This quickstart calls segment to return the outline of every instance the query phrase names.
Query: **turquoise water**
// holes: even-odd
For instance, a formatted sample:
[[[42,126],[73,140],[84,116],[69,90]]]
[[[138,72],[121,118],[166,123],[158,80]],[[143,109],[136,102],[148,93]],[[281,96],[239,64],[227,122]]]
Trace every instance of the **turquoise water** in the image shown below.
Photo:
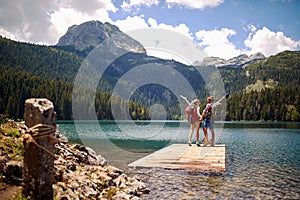
[[[145,199],[255,199],[300,199],[300,123],[294,123],[217,123],[216,128],[217,138],[216,143],[226,144],[226,173],[218,174],[153,169],[127,170],[127,164],[154,151],[173,143],[186,143],[189,129],[188,125],[184,122],[170,122],[166,123],[157,121],[152,123],[142,122],[118,122],[114,123],[108,122],[82,121],[77,123],[63,122],[59,123],[59,130],[69,138],[81,142],[85,145],[90,146],[107,159],[109,163],[118,167],[126,171],[130,174],[138,176],[151,190],[150,194],[143,197]],[[202,130],[200,134],[202,137]]]

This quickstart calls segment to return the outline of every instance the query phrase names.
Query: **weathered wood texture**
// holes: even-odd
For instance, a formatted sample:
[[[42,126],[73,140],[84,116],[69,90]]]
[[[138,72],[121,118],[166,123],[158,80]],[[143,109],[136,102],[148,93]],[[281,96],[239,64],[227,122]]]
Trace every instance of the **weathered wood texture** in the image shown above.
[[[24,155],[23,180],[24,184],[23,189],[23,194],[27,197],[28,195],[32,199],[53,199],[53,190],[52,185],[54,182],[54,158],[52,157],[32,142],[32,138],[24,140]],[[27,99],[25,103],[25,116],[24,114],[25,125],[30,128],[38,124],[44,124],[51,125],[56,128],[55,114],[54,109],[53,103],[47,99],[37,99]],[[47,137],[34,140],[37,144],[47,149],[49,152],[54,153],[54,144],[50,141],[48,137]]]
[[[173,144],[168,146],[134,162],[129,164],[129,168],[157,168],[170,169],[199,171],[208,172],[222,172],[226,171],[225,160],[225,145],[223,144],[212,147],[209,146],[205,147],[198,147],[194,145],[190,147],[186,144]]]

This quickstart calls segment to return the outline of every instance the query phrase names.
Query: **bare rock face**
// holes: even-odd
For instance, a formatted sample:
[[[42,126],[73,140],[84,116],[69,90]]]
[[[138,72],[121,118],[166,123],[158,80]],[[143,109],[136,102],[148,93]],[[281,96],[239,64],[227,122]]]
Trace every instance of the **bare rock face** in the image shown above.
[[[199,66],[206,66],[225,67],[230,67],[234,68],[245,67],[250,64],[252,64],[263,59],[265,59],[265,57],[263,54],[259,52],[249,56],[245,55],[247,54],[242,54],[240,55],[227,60],[222,58],[214,57],[207,57],[205,58],[201,61],[197,61],[192,65]]]
[[[67,33],[60,38],[58,42],[57,46],[68,46],[80,51],[90,51],[96,47],[104,41],[108,39],[115,38],[111,41],[115,46],[128,51],[139,53],[146,53],[146,51],[140,43],[121,31],[120,31],[118,27],[111,24],[107,22],[104,24],[98,21],[89,21],[83,23],[79,25],[74,25],[68,28]]]

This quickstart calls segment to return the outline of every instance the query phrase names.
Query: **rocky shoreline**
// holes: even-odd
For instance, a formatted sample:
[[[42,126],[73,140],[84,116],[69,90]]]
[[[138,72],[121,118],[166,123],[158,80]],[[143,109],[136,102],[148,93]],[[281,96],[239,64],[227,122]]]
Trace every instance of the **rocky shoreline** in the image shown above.
[[[135,177],[129,177],[121,170],[115,167],[108,165],[106,160],[101,155],[97,155],[95,151],[92,149],[79,144],[70,144],[64,136],[63,137],[58,131],[55,136],[62,141],[55,145],[55,153],[56,159],[54,163],[55,177],[55,182],[53,186],[55,199],[136,199],[140,199],[142,195],[147,194],[151,191],[146,187],[144,183]],[[12,149],[1,145],[0,150],[0,167],[1,179],[4,184],[22,185],[22,155],[12,156],[11,153]],[[6,129],[2,124],[1,129],[1,141],[14,141],[14,143],[21,143],[22,134],[10,134],[5,132]],[[9,124],[10,127],[15,129],[20,128],[19,125],[11,121]]]
[[[56,145],[58,158],[55,161],[55,166],[56,170],[55,177],[56,184],[54,185],[55,193],[55,197],[59,199],[80,199],[84,198],[93,199],[138,199],[144,194],[149,193],[149,189],[146,188],[144,183],[135,178],[129,177],[121,170],[115,167],[108,165],[105,159],[101,155],[97,155],[95,151],[89,147],[85,147],[79,144],[75,144],[71,145],[61,143]]]

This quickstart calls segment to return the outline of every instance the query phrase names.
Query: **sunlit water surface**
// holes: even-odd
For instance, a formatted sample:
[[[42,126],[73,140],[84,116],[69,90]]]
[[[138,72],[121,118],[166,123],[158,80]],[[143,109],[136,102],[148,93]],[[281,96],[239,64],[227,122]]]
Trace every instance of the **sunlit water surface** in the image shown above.
[[[155,151],[173,143],[187,143],[189,127],[185,122],[155,122],[151,123],[143,122],[119,122],[115,123],[109,122],[82,121],[74,123],[70,121],[60,121],[59,130],[71,140],[79,142],[91,147],[108,160],[108,163],[124,170],[129,175],[136,176],[146,183],[147,187],[151,190],[150,195],[144,195],[142,199],[300,199],[300,124],[290,123],[217,123],[216,133],[217,143],[226,144],[226,172],[217,174],[186,171],[178,171],[155,169],[127,169],[128,164]],[[203,131],[199,132],[203,139]]]

